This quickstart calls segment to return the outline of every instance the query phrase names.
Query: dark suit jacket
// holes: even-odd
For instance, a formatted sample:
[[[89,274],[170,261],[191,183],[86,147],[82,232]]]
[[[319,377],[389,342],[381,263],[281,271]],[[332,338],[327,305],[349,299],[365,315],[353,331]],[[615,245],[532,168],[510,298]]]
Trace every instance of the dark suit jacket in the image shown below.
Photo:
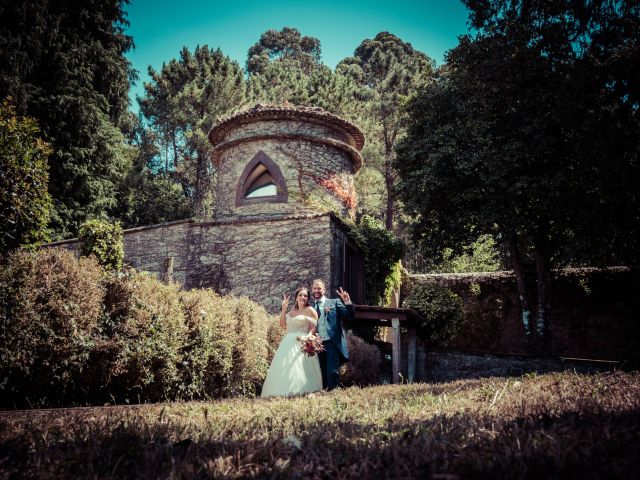
[[[325,299],[324,307],[320,312],[320,320],[325,320],[329,336],[332,342],[338,349],[344,362],[348,361],[349,355],[347,346],[346,335],[343,328],[343,321],[352,321],[354,317],[353,304],[346,305],[339,299]]]

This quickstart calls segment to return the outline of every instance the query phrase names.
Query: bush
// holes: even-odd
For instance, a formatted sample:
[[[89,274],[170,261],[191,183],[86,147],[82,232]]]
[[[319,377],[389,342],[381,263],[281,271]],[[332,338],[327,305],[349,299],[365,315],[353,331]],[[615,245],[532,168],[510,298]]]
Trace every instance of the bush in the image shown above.
[[[431,344],[446,345],[457,333],[463,320],[464,314],[462,299],[450,290],[433,284],[414,285],[408,297],[404,301],[404,306],[415,310],[425,319],[417,327],[417,333],[420,338]]]
[[[187,328],[181,304],[178,288],[175,284],[166,285],[145,273],[129,270],[120,274],[112,274],[108,286],[108,293],[105,304],[106,315],[103,329],[107,334],[112,355],[108,362],[109,379],[120,396],[116,396],[117,401],[155,401],[179,398],[181,391],[180,365],[182,361],[182,351],[187,335]]]
[[[98,323],[104,294],[103,271],[94,258],[76,259],[71,252],[60,249],[47,249],[36,254],[19,251],[13,252],[0,270],[0,320],[3,340],[0,346],[0,377],[3,381],[2,404],[6,406],[38,406],[67,404],[85,396],[88,360],[94,348],[99,327]]]
[[[268,363],[270,364],[277,349],[283,337],[286,332],[286,330],[281,327],[279,323],[279,315],[272,316],[273,317],[268,325],[267,332],[268,354]]]
[[[12,252],[0,268],[0,326],[3,340],[0,346],[0,406],[8,407],[51,406],[213,398],[235,395],[255,395],[266,374],[268,349],[267,330],[272,319],[262,307],[245,298],[222,297],[209,290],[182,292],[177,284],[164,284],[153,277],[132,269],[106,272],[93,257],[77,258],[67,250],[47,249],[36,253]]]
[[[47,157],[52,151],[49,145],[39,137],[40,130],[35,119],[28,117],[17,117],[15,109],[9,97],[0,103],[0,223],[3,227],[0,233],[0,253],[5,253],[12,249],[20,247],[33,247],[47,240],[47,226],[52,203],[48,188],[48,166]]]
[[[84,223],[80,228],[79,234],[78,238],[80,242],[80,254],[83,256],[95,255],[101,265],[107,269],[116,271],[122,269],[124,258],[123,233],[120,225],[100,220],[91,220]]]
[[[379,380],[381,357],[380,351],[377,346],[367,343],[363,339],[351,334],[347,334],[347,342],[349,353],[349,361],[343,368],[341,379],[342,384],[346,386],[351,386],[355,385],[362,386],[377,384]]]
[[[266,360],[268,353],[267,332],[271,318],[263,307],[246,298],[239,298],[229,297],[231,305],[230,311],[234,313],[236,321],[234,348],[233,353],[233,366],[231,382],[231,395],[256,395],[264,380],[269,366]]]
[[[182,366],[182,376],[184,388],[184,394],[189,398],[224,397],[231,394],[231,379],[233,367],[233,356],[235,319],[231,307],[232,300],[220,296],[211,290],[192,290],[181,294],[181,301],[184,312],[187,328],[187,340],[184,346],[184,352],[185,360]]]

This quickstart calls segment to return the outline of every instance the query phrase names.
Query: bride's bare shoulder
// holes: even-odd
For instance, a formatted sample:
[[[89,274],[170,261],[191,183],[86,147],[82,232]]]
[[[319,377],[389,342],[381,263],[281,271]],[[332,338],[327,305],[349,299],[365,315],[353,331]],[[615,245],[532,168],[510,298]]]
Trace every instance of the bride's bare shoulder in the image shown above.
[[[318,318],[318,316],[316,310],[310,306],[308,306],[301,312],[305,315],[317,320]]]

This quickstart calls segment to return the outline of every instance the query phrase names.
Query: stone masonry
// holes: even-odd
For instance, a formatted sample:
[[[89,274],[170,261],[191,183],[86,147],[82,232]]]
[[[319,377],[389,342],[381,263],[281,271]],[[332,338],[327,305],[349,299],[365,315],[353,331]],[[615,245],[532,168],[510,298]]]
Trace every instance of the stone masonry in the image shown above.
[[[278,312],[282,293],[291,293],[300,285],[309,285],[313,278],[323,278],[331,291],[344,285],[347,244],[353,249],[346,226],[337,215],[352,216],[354,208],[354,177],[362,162],[359,151],[364,144],[364,137],[358,128],[342,119],[317,108],[286,106],[258,106],[219,121],[211,130],[209,138],[214,146],[213,161],[215,168],[215,204],[213,218],[191,219],[124,230],[125,262],[139,270],[150,272],[167,281],[175,281],[187,288],[210,288],[220,293],[248,297],[262,304],[271,312]],[[275,183],[276,193],[252,198],[246,195],[255,168],[265,168]],[[77,239],[50,244],[75,249]]]

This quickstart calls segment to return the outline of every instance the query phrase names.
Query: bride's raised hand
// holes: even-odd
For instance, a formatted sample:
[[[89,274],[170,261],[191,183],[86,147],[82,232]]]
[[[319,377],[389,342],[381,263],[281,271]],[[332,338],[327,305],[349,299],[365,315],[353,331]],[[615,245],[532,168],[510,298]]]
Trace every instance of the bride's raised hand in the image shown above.
[[[290,296],[283,294],[282,305],[283,310],[287,311],[286,310],[288,307]]]

